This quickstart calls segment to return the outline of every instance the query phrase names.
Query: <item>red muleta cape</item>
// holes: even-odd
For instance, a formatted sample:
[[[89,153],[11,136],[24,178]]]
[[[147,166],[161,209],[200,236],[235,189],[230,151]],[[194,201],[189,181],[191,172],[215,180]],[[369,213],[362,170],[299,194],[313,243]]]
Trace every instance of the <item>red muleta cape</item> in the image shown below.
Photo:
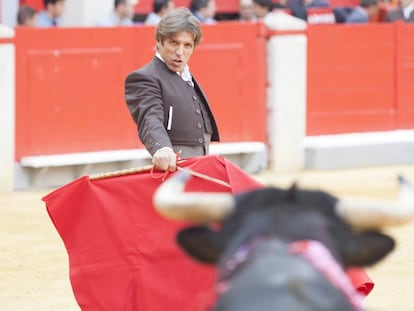
[[[43,198],[49,215],[65,245],[69,258],[70,279],[75,297],[82,310],[95,311],[115,310],[132,311],[162,311],[169,310],[192,311],[204,311],[211,303],[216,274],[214,267],[200,264],[189,258],[174,242],[177,231],[189,224],[164,219],[154,209],[152,203],[153,194],[162,181],[148,171],[126,175],[92,180],[88,177],[82,177],[54,191]],[[231,162],[220,156],[205,156],[186,160],[179,166],[225,181],[231,185],[231,189],[213,182],[195,177],[191,178],[185,191],[222,192],[237,193],[262,187],[263,185],[245,173]],[[371,290],[374,284],[367,274],[361,269],[348,270],[348,275],[356,288],[366,296]]]

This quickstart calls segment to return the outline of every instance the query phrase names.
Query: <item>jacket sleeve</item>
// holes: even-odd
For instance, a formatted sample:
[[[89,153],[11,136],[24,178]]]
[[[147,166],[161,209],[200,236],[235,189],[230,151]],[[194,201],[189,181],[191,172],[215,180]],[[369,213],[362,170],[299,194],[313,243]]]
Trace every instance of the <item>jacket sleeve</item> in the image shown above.
[[[164,111],[161,86],[157,80],[138,71],[136,71],[127,75],[125,82],[125,99],[129,110],[133,119],[137,125],[138,129],[139,138],[151,155],[152,155],[159,149],[165,147],[173,148],[171,142],[164,125]]]

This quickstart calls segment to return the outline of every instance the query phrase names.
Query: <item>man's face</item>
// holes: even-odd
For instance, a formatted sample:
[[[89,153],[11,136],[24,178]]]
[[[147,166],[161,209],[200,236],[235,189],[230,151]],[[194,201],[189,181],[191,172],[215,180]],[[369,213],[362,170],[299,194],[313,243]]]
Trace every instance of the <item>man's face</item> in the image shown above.
[[[242,20],[251,20],[255,18],[255,9],[253,3],[253,2],[246,0],[248,1],[240,1],[239,7],[240,15]]]
[[[367,13],[370,18],[376,17],[378,15],[379,9],[379,5],[373,5],[368,8]]]
[[[137,1],[132,0],[128,0],[127,2],[118,6],[118,13],[121,18],[133,18],[134,12],[134,8],[137,3]]]
[[[140,1],[136,0],[128,0],[127,3],[127,17],[132,19],[134,15],[135,7],[138,3]]]
[[[161,17],[173,10],[175,7],[174,1],[173,0],[169,0],[165,8],[164,6],[161,11],[158,13],[160,17]]]
[[[265,7],[263,7],[256,3],[254,3],[254,8],[255,14],[257,18],[264,18],[268,12],[268,9]]]
[[[216,10],[216,5],[215,0],[210,0],[205,8],[203,8],[200,10],[200,14],[205,18],[212,18],[215,16]]]
[[[51,12],[53,17],[55,18],[60,17],[63,13],[65,1],[63,0],[59,1],[58,1],[54,4],[50,4],[51,8]]]
[[[173,0],[169,0],[171,1],[168,1],[166,11],[165,13],[167,13],[171,11],[175,8],[175,5]]]
[[[166,64],[169,69],[174,72],[182,72],[185,66],[188,62],[193,52],[195,47],[193,35],[188,32],[184,31],[178,33],[170,38],[166,38],[162,43],[161,41],[157,42],[158,51],[162,57]]]
[[[24,26],[35,27],[37,26],[37,14],[34,15],[34,16],[26,21],[26,25]]]

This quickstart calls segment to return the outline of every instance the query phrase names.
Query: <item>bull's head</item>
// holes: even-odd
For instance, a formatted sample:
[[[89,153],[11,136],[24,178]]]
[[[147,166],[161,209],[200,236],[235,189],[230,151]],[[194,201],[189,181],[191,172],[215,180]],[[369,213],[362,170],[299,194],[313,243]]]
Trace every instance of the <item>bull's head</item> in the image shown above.
[[[394,247],[394,239],[380,232],[379,227],[404,223],[414,218],[414,190],[403,178],[399,178],[400,188],[398,203],[389,203],[378,201],[339,199],[325,192],[298,189],[295,185],[289,189],[265,188],[243,193],[235,196],[225,193],[183,193],[185,183],[189,176],[182,172],[168,179],[157,191],[154,197],[154,205],[161,214],[170,219],[183,220],[200,224],[181,230],[177,238],[179,245],[191,256],[199,261],[209,264],[219,263],[219,271],[225,270],[228,263],[236,257],[243,246],[259,237],[275,237],[285,245],[292,245],[296,241],[308,240],[319,242],[327,248],[335,260],[342,268],[368,266],[376,263],[386,256]],[[290,256],[284,267],[278,267],[272,272],[268,270],[270,275],[277,275],[290,269],[301,271],[300,268],[292,268],[294,257]],[[299,281],[300,286],[295,286],[295,291],[303,292],[298,297],[314,287],[305,286]],[[228,293],[219,303],[228,305],[234,302]],[[266,243],[267,249],[279,249],[278,242]],[[239,308],[218,308],[215,310],[248,310]],[[289,310],[289,304],[284,306],[281,310]],[[286,280],[290,281],[297,278],[288,276]],[[261,287],[259,282],[251,288]],[[247,288],[245,282],[239,288]],[[323,310],[319,304],[315,310]],[[260,278],[267,278],[265,272]],[[280,310],[271,308],[259,310]],[[345,308],[336,310],[354,310]],[[253,272],[253,277],[260,273]],[[210,226],[211,222],[218,225]],[[291,271],[294,275],[297,271]],[[323,290],[329,290],[329,286]],[[295,302],[299,301],[296,296]],[[287,247],[285,253],[289,252]]]
[[[401,224],[414,219],[414,189],[404,178],[399,177],[399,198],[396,203],[380,201],[344,198],[338,199],[324,192],[319,191],[299,190],[294,186],[288,190],[269,188],[247,192],[235,197],[227,193],[187,193],[183,192],[186,182],[190,175],[181,172],[168,180],[160,187],[154,197],[154,204],[159,213],[170,219],[183,220],[201,224],[207,224],[217,222],[222,223],[221,230],[214,230],[204,226],[192,227],[181,232],[178,239],[181,246],[193,256],[202,261],[213,263],[217,260],[226,245],[227,241],[236,230],[244,231],[244,235],[251,235],[260,233],[284,235],[289,234],[288,239],[298,239],[315,238],[319,240],[326,240],[325,235],[332,236],[333,231],[338,232],[340,227],[353,235],[352,239],[345,235],[339,236],[340,241],[331,241],[326,243],[339,243],[343,246],[341,252],[345,260],[342,264],[349,266],[356,265],[360,266],[375,263],[388,253],[392,248],[391,239],[375,230],[384,226]],[[357,229],[351,231],[349,225]],[[369,258],[368,254],[372,254],[373,258]],[[355,241],[361,242],[356,245]],[[243,239],[248,237],[238,237]]]

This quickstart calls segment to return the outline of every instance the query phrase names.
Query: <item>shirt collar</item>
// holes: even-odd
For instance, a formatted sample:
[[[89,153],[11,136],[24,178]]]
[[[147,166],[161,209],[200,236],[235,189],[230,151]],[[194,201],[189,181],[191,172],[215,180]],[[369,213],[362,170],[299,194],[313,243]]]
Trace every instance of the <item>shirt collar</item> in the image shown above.
[[[192,76],[189,69],[189,65],[187,64],[186,64],[182,72],[183,73],[177,72],[176,72],[184,81],[188,82],[192,82]],[[157,51],[155,55],[162,61],[165,63],[164,59],[162,57],[158,51]]]

